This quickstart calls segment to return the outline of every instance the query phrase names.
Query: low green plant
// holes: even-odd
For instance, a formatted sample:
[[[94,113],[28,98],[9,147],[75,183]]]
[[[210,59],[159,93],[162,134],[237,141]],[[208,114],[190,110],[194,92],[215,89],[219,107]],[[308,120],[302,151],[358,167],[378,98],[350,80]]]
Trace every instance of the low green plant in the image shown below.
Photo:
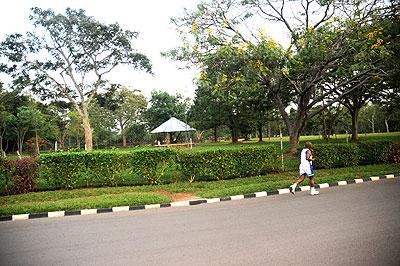
[[[316,159],[313,164],[315,168],[333,168],[350,166],[374,164],[379,163],[388,163],[393,161],[393,150],[396,148],[395,143],[388,141],[368,141],[370,142],[350,143],[322,144],[318,144],[313,147],[313,154]]]
[[[361,165],[365,165],[379,163],[387,163],[390,161],[390,157],[392,150],[394,147],[394,143],[389,141],[376,141],[374,142],[360,142],[358,145],[359,157],[359,164]]]
[[[231,149],[227,150],[223,149],[217,150],[210,150],[198,152],[193,152],[189,153],[185,152],[179,154],[177,161],[183,176],[187,180],[193,181],[206,180],[221,180],[231,178],[259,175],[275,171],[279,169],[276,149],[272,146],[265,146],[263,147],[257,147],[237,149]]]
[[[316,160],[313,163],[313,165],[316,169],[321,168],[333,168],[358,165],[359,159],[359,150],[357,144],[318,144],[313,147],[313,156]]]
[[[173,161],[177,153],[173,150],[167,149],[151,150],[123,151],[105,151],[83,152],[55,153],[42,155],[38,158],[40,163],[39,176],[37,183],[39,189],[58,188],[66,188],[110,186],[152,184],[156,184],[160,182],[160,177],[156,174],[159,170],[159,166],[165,162]]]

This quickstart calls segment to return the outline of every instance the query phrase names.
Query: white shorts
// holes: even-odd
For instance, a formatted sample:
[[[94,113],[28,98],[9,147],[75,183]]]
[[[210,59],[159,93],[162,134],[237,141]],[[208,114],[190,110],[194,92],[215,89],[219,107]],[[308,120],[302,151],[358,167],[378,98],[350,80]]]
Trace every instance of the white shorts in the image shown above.
[[[304,175],[305,174],[310,178],[314,176],[313,166],[310,164],[306,165],[302,165],[302,163],[299,167],[300,173],[300,175]]]

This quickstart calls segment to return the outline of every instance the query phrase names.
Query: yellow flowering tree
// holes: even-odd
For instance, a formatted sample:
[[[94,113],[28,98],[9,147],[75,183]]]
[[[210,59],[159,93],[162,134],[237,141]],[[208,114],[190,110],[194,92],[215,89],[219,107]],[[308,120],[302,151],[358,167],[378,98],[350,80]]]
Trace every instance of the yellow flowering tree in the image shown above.
[[[379,2],[372,0],[328,1],[310,0],[301,6],[300,0],[296,1],[233,0],[229,1],[210,0],[202,2],[194,11],[186,10],[184,16],[173,20],[179,29],[183,30],[184,40],[198,47],[196,51],[188,49],[177,49],[171,54],[175,59],[188,61],[197,64],[206,60],[207,56],[218,51],[224,46],[239,47],[243,44],[247,47],[258,47],[259,52],[255,58],[250,58],[243,66],[256,66],[259,71],[253,73],[252,79],[246,78],[271,93],[266,96],[274,100],[274,105],[278,109],[285,124],[290,138],[290,150],[296,154],[300,135],[310,119],[327,108],[340,102],[353,91],[360,90],[366,93],[364,85],[377,76],[384,79],[382,69],[387,55],[384,50],[385,39],[379,37],[379,30],[366,37],[364,30],[372,21],[378,19],[385,13],[396,14],[396,5],[392,5],[388,2]],[[290,37],[290,43],[283,53],[283,59],[271,63],[268,51],[279,50],[280,45],[268,37],[264,27],[253,25],[260,20],[264,23],[281,23]],[[227,73],[217,63],[215,70],[228,75],[227,81],[235,83],[240,81],[235,79],[234,72]],[[218,80],[216,76],[215,87],[219,89],[226,86],[221,73]],[[286,110],[290,106],[296,110],[291,117]],[[298,12],[291,13],[295,5]],[[191,25],[197,24],[196,32]],[[268,55],[263,59],[263,50]],[[238,49],[238,53],[243,53],[243,49]],[[336,94],[334,99],[328,96]]]

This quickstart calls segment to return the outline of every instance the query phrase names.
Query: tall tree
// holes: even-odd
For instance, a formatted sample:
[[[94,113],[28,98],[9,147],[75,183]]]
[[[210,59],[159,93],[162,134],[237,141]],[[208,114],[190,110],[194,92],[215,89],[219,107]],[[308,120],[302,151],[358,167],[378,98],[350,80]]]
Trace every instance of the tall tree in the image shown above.
[[[150,129],[154,129],[172,117],[182,120],[186,121],[186,113],[188,109],[188,101],[186,100],[179,94],[175,96],[162,91],[152,91],[151,96],[149,103],[149,108],[145,111],[144,115]]]
[[[8,130],[12,129],[11,128],[12,123],[15,118],[10,112],[4,110],[0,110],[0,150],[1,154],[0,156],[5,156],[5,152],[6,148],[3,145],[5,134],[7,131]]]
[[[135,51],[132,46],[132,40],[138,37],[138,33],[122,29],[117,23],[108,25],[100,22],[94,18],[86,15],[83,10],[66,9],[65,14],[57,14],[50,9],[46,10],[34,7],[30,18],[36,30],[25,35],[19,34],[10,35],[0,45],[0,55],[8,60],[1,65],[1,70],[10,74],[13,78],[14,86],[24,87],[30,86],[33,91],[39,93],[43,96],[54,98],[64,98],[71,102],[82,120],[82,126],[84,130],[86,147],[89,151],[93,149],[92,132],[89,116],[88,108],[93,98],[106,81],[104,77],[119,65],[126,64],[138,69],[143,69],[151,74],[151,66],[148,58],[144,55]]]
[[[17,120],[17,116],[19,108],[26,106],[31,106],[35,104],[34,100],[27,96],[22,94],[17,90],[10,90],[0,89],[0,125],[1,143],[0,145],[3,156],[9,147],[19,147],[17,139],[18,139],[17,132],[15,128]]]
[[[122,142],[122,146],[126,147],[127,143],[126,132],[126,128],[133,124],[137,123],[143,120],[142,116],[147,106],[147,102],[144,96],[121,86],[114,86],[111,90],[104,94],[100,94],[96,97],[100,105],[110,110],[116,119],[120,130]]]
[[[173,20],[182,34],[183,46],[170,52],[169,55],[176,59],[197,63],[201,62],[210,51],[215,51],[221,46],[231,43],[235,45],[243,44],[274,51],[278,48],[259,45],[266,38],[261,28],[258,35],[252,29],[256,28],[257,21],[266,21],[279,23],[285,27],[290,36],[290,46],[285,50],[283,63],[276,64],[273,68],[267,67],[257,75],[259,82],[264,86],[271,89],[271,94],[288,130],[290,138],[290,149],[293,153],[297,152],[297,147],[301,133],[310,119],[329,106],[340,100],[348,93],[359,88],[373,77],[381,73],[380,67],[373,58],[366,61],[366,57],[358,58],[368,40],[359,30],[370,21],[371,17],[385,11],[385,7],[374,0],[356,1],[325,1],[309,0],[303,1],[237,0],[225,1],[212,0],[203,2],[193,11],[186,11],[185,16]],[[355,59],[355,64],[346,67],[351,68],[360,61],[369,63],[364,65],[364,70],[356,67],[349,78],[339,83],[330,83],[330,87],[325,86],[337,73],[338,69],[350,55]],[[344,87],[349,84],[353,85],[338,97],[322,106],[321,101],[338,89]],[[289,104],[296,107],[295,115],[292,120],[286,110]],[[258,60],[266,67],[272,60]],[[299,11],[293,14],[290,10],[295,7]]]
[[[218,139],[217,133],[218,127],[219,127],[225,124],[226,118],[228,116],[226,111],[221,104],[219,100],[213,92],[213,88],[205,86],[198,82],[193,104],[190,108],[188,115],[189,119],[193,124],[196,129],[201,130],[213,129],[213,137],[215,143]]]

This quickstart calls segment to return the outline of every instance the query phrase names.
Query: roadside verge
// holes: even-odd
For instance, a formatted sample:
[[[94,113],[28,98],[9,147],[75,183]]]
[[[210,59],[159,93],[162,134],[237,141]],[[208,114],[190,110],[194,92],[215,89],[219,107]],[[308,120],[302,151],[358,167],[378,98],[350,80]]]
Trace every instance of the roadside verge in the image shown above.
[[[246,194],[229,196],[220,198],[215,198],[201,199],[182,201],[177,201],[169,203],[152,204],[148,205],[124,206],[119,206],[108,208],[87,209],[77,210],[58,211],[35,213],[21,214],[0,216],[0,221],[15,221],[42,218],[50,218],[80,215],[96,214],[116,212],[133,211],[150,209],[174,207],[192,206],[201,204],[214,203],[233,200],[237,200],[278,195],[291,193],[288,188],[283,188],[270,191],[264,191]],[[316,185],[316,188],[320,188],[320,189],[351,184],[355,184],[384,179],[391,179],[400,177],[393,174],[387,174],[389,175],[367,177],[367,178],[333,182],[331,183],[323,183]],[[296,191],[306,191],[311,190],[309,186],[296,187]]]

